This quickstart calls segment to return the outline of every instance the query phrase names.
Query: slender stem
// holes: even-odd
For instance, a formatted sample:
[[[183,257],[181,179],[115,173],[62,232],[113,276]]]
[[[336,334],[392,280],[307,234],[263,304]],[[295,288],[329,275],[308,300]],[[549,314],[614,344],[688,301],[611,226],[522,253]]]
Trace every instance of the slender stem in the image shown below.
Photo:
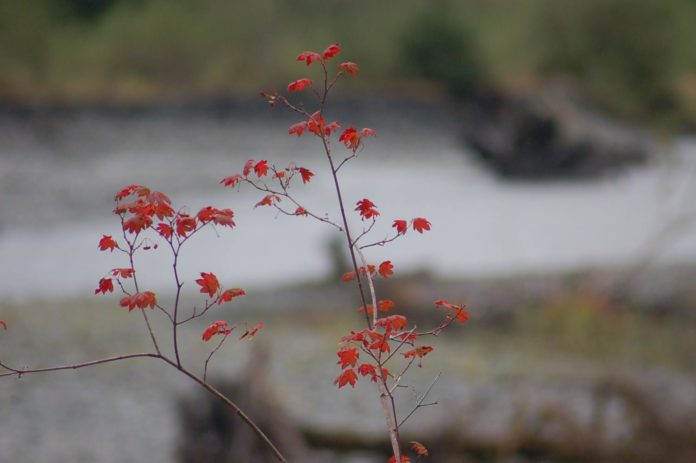
[[[74,370],[86,367],[109,363],[122,360],[128,359],[145,357],[156,358],[162,358],[161,354],[157,353],[138,353],[132,354],[122,355],[104,358],[92,361],[75,364],[33,369],[18,369],[10,367],[1,362],[0,363],[0,367],[1,367],[11,372],[0,374],[0,377],[13,376],[15,375],[19,377],[23,375],[28,374],[66,370]]]
[[[172,267],[176,285],[176,292],[174,304],[172,330],[173,328],[173,346],[177,365],[181,367],[181,362],[179,352],[177,332],[178,334],[178,312],[181,290],[183,285],[180,281],[177,268],[178,260],[178,249],[175,249],[172,243],[170,242],[174,257]]]
[[[438,373],[436,376],[427,388],[419,397],[416,404],[412,410],[400,422],[398,426],[402,426],[419,408],[423,407],[437,404],[437,402],[426,404],[423,403],[432,389],[435,384],[440,378],[442,373]]]

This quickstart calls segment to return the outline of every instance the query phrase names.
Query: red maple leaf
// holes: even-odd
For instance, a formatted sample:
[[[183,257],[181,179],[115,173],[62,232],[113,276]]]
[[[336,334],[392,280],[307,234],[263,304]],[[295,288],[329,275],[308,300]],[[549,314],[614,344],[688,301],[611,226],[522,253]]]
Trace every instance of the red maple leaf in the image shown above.
[[[407,222],[405,220],[397,219],[399,220],[394,220],[392,227],[396,229],[398,235],[403,235],[407,232],[408,226]]]
[[[300,206],[295,210],[294,214],[298,216],[307,216],[308,214],[308,213],[304,208]]]
[[[213,323],[203,332],[202,337],[202,341],[208,341],[214,336],[218,334],[222,334],[227,335],[231,333],[232,329],[226,327],[229,325],[226,321],[218,320]]]
[[[354,210],[358,211],[363,220],[373,218],[378,216],[381,214],[375,209],[376,205],[369,200],[365,198],[357,202],[357,206]]]
[[[393,275],[393,265],[390,260],[382,262],[379,266],[379,270],[378,271],[380,275],[384,278],[386,278],[392,275]]]
[[[410,463],[411,461],[410,457],[409,457],[405,455],[401,455],[400,460],[402,461],[399,463]],[[393,456],[388,460],[388,463],[396,463],[396,458],[397,457]]]
[[[209,273],[201,272],[201,278],[196,280],[196,283],[201,286],[200,293],[207,294],[211,297],[220,289],[220,285],[218,279],[213,273]]]
[[[243,178],[240,174],[234,174],[221,180],[219,183],[227,187],[233,187],[237,185]]]
[[[417,441],[412,441],[410,442],[412,450],[420,457],[426,457],[430,454],[429,453],[426,447],[421,443]]]
[[[353,62],[344,62],[338,65],[338,69],[348,75],[355,76],[359,74],[359,65]]]
[[[0,320],[0,324],[6,331],[7,329],[7,325],[5,321],[4,320]]]
[[[267,164],[267,160],[262,160],[260,161],[254,165],[254,170],[256,174],[258,177],[262,177],[268,174],[268,172],[269,168]]]
[[[240,340],[245,338],[247,339],[251,339],[256,335],[258,331],[264,327],[264,323],[263,322],[259,322],[250,330],[248,330],[243,334],[239,337]]]
[[[341,50],[338,43],[336,43],[329,46],[324,50],[322,54],[322,59],[327,60],[335,56],[341,52]]]
[[[354,367],[359,357],[359,354],[356,348],[350,348],[342,347],[337,353],[339,359],[336,363],[340,365],[342,369],[346,369],[348,367]]]
[[[157,302],[155,293],[148,291],[144,291],[146,292],[136,293],[130,296],[123,297],[120,301],[120,307],[128,307],[130,311],[137,307],[143,309],[149,306],[153,311]]]
[[[244,177],[248,177],[248,176],[251,172],[255,163],[254,159],[249,159],[245,164],[243,168],[242,174]]]
[[[381,312],[387,312],[393,308],[395,307],[395,302],[391,300],[381,300],[379,301],[378,302],[378,310]]]
[[[294,134],[298,136],[302,135],[305,129],[307,129],[307,121],[303,121],[298,123],[297,123],[290,126],[288,132],[290,135]]]
[[[195,218],[191,217],[186,214],[181,214],[179,218],[176,221],[176,231],[178,236],[182,237],[186,237],[188,234],[196,229],[196,222]]]
[[[311,87],[313,84],[312,80],[307,78],[303,78],[292,82],[288,85],[288,91],[291,92],[301,91],[306,87]]]
[[[335,378],[334,383],[337,385],[339,389],[343,387],[349,383],[354,389],[357,379],[358,379],[357,375],[352,367],[351,369],[347,369],[342,372],[339,376]]]
[[[430,346],[421,346],[414,349],[412,349],[402,354],[406,358],[416,357],[421,358],[425,356],[429,353],[433,351],[433,348]]]
[[[225,302],[228,302],[232,300],[236,297],[240,297],[246,295],[245,291],[240,288],[233,288],[224,291],[219,297],[216,303],[219,305]]]
[[[156,229],[159,234],[163,237],[168,240],[170,239],[173,233],[173,229],[170,225],[163,223],[161,223],[157,225]]]
[[[132,234],[137,234],[144,230],[148,228],[152,225],[152,218],[148,215],[142,214],[138,214],[123,222],[123,229],[128,232]]]
[[[308,169],[307,169],[303,167],[299,167],[298,170],[300,173],[303,183],[304,184],[308,183],[315,174]]]
[[[414,230],[422,234],[424,230],[429,231],[431,228],[431,223],[426,219],[421,217],[417,217],[412,220],[412,226]]]
[[[115,268],[111,270],[111,274],[116,277],[123,278],[129,278],[133,277],[134,273],[134,269],[132,268]]]
[[[279,196],[272,194],[270,194],[265,196],[262,200],[255,204],[254,208],[261,206],[271,206],[275,203],[281,202],[281,198]]]
[[[103,235],[103,236],[100,240],[98,245],[99,249],[103,251],[108,250],[111,252],[116,248],[118,247],[116,241],[112,239],[113,238],[109,235]]]
[[[318,53],[310,51],[306,51],[299,54],[296,59],[298,61],[305,61],[307,65],[308,66],[312,64],[313,62],[322,60],[321,59],[321,57]]]
[[[384,327],[386,333],[389,333],[397,331],[407,326],[408,323],[406,317],[399,315],[392,315],[380,319],[376,322],[375,326],[379,326]]]
[[[110,278],[104,278],[100,279],[99,284],[97,289],[95,289],[95,294],[96,294],[100,293],[105,294],[108,292],[113,292],[114,288],[112,279]]]

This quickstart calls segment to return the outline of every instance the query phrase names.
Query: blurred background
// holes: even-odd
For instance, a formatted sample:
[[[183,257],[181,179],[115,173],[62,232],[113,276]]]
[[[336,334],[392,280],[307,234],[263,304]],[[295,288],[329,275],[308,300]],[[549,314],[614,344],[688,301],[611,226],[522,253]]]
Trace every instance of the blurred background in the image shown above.
[[[404,440],[418,439],[431,450],[431,462],[692,462],[696,460],[696,159],[696,5],[692,0],[402,0],[398,2],[281,0],[232,1],[212,0],[0,0],[0,315],[10,329],[0,332],[0,360],[16,366],[45,366],[149,349],[141,320],[118,307],[117,296],[92,297],[98,282],[110,269],[128,264],[96,248],[102,234],[119,235],[112,194],[127,184],[138,183],[169,194],[177,207],[227,206],[236,212],[236,229],[204,232],[189,243],[181,262],[187,306],[202,304],[193,282],[200,272],[215,272],[225,287],[244,286],[249,296],[185,331],[189,366],[201,367],[211,347],[199,341],[200,331],[215,319],[265,321],[266,329],[251,343],[230,343],[213,364],[214,382],[224,388],[281,441],[296,462],[384,463],[390,454],[375,394],[368,384],[337,392],[334,385],[336,341],[350,329],[361,329],[358,292],[338,279],[348,266],[337,233],[322,224],[253,207],[261,196],[254,191],[222,189],[219,179],[240,171],[247,158],[308,167],[318,175],[295,192],[309,209],[336,217],[331,180],[316,140],[288,136],[287,127],[299,120],[283,108],[270,109],[257,93],[283,91],[288,82],[302,77],[319,78],[318,69],[294,61],[298,53],[340,43],[343,53],[333,60],[359,62],[361,76],[340,82],[328,106],[328,116],[345,126],[372,127],[379,133],[341,173],[348,203],[370,197],[385,218],[373,233],[376,240],[387,234],[392,219],[425,216],[434,224],[431,232],[369,250],[369,261],[393,261],[397,275],[378,286],[380,298],[389,298],[420,327],[438,322],[432,304],[438,297],[469,305],[473,321],[435,341],[436,352],[413,374],[399,400],[405,415],[441,371],[428,397],[440,405],[423,408],[403,427]],[[0,462],[270,462],[240,423],[166,366],[136,361],[78,371],[0,380]],[[136,264],[143,284],[164,299],[173,292],[168,254],[164,248],[145,252]],[[307,92],[296,99],[311,109],[315,103]]]

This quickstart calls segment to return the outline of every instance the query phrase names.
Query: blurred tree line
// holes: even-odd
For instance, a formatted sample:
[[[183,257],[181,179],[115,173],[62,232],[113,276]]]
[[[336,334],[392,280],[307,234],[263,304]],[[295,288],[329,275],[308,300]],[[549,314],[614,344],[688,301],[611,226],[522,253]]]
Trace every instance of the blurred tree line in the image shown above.
[[[460,95],[490,85],[513,89],[539,85],[549,79],[561,79],[576,87],[593,102],[622,117],[683,127],[696,119],[696,4],[691,0],[402,0],[397,3],[366,0],[256,0],[252,2],[219,0],[0,0],[0,101],[27,103],[50,101],[79,102],[138,102],[166,98],[230,97],[254,94],[258,89],[278,87],[301,72],[291,58],[301,49],[318,49],[338,40],[347,51],[346,58],[363,64],[364,76],[356,83],[387,92],[428,94],[443,88]]]

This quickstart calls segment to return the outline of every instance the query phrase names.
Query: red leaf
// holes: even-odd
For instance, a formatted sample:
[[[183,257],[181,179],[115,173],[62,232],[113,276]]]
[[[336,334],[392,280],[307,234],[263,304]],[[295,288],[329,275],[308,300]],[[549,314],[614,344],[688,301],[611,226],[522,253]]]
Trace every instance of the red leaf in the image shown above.
[[[150,291],[146,291],[141,293],[136,293],[130,296],[126,296],[120,300],[120,307],[128,307],[129,311],[134,309],[136,307],[143,309],[149,306],[153,311],[157,302],[155,293]]]
[[[350,127],[345,129],[339,137],[339,141],[343,143],[346,147],[350,149],[354,152],[356,152],[359,146],[360,142],[360,136],[357,131],[354,127]]]
[[[342,374],[335,378],[334,382],[338,387],[339,389],[343,387],[349,383],[353,389],[358,378],[354,370],[351,367],[351,369],[344,370]]]
[[[268,172],[269,168],[267,164],[267,160],[262,160],[260,161],[254,165],[254,170],[256,174],[258,177],[262,177],[268,174]]]
[[[359,201],[358,200],[356,209],[354,210],[358,211],[363,220],[373,218],[378,216],[381,214],[375,209],[376,205],[368,199],[363,199]]]
[[[336,43],[331,45],[324,50],[322,54],[323,60],[327,60],[335,56],[341,52],[341,50],[338,43]]]
[[[311,80],[307,78],[303,78],[292,82],[288,85],[288,91],[291,92],[301,91],[306,87],[311,87],[313,84],[312,80]]]
[[[393,265],[390,260],[382,262],[379,266],[379,270],[378,271],[380,275],[384,278],[386,278],[392,275],[393,275]]]
[[[407,326],[408,323],[406,317],[399,315],[392,315],[379,319],[374,325],[384,327],[386,333],[389,333],[397,331]]]
[[[313,62],[322,60],[321,59],[321,57],[318,53],[310,51],[305,51],[298,55],[296,59],[298,61],[305,61],[307,65],[308,66],[312,64]]]
[[[355,76],[359,75],[359,68],[358,64],[351,62],[344,62],[338,65],[338,69],[348,75]]]
[[[337,353],[339,359],[336,363],[341,365],[342,370],[348,367],[354,367],[359,357],[359,354],[356,348],[350,348],[342,347]]]
[[[135,193],[139,196],[143,196],[149,193],[149,189],[145,187],[138,185],[133,184],[128,186],[117,192],[114,198],[117,202]]]
[[[181,214],[181,215],[176,221],[176,231],[178,236],[182,237],[186,237],[188,234],[196,229],[196,219],[185,214]]]
[[[363,376],[371,375],[373,378],[373,380],[376,380],[376,371],[374,366],[370,364],[361,364],[358,369],[358,372]]]
[[[279,196],[272,194],[270,194],[265,196],[262,200],[255,204],[254,208],[261,206],[271,206],[275,203],[281,202],[281,198]]]
[[[156,228],[157,232],[163,237],[168,240],[170,239],[173,233],[173,228],[169,225],[164,223],[160,223]]]
[[[212,222],[218,225],[232,227],[236,225],[232,219],[234,216],[234,212],[229,209],[225,209],[221,210],[210,206],[208,206],[201,209],[196,216],[201,223],[205,223]]]
[[[376,137],[376,135],[377,135],[375,130],[370,128],[363,128],[360,132],[361,137],[369,136]]]
[[[263,322],[259,322],[255,327],[250,330],[248,330],[239,338],[240,340],[245,338],[250,339],[251,339],[256,335],[258,331],[264,327],[264,323]]]
[[[393,308],[395,307],[395,302],[391,300],[381,300],[379,301],[378,302],[378,310],[381,312],[387,312]]]
[[[424,230],[429,231],[431,228],[431,224],[427,219],[420,217],[416,218],[414,218],[412,222],[413,229],[422,234]]]
[[[110,278],[104,278],[100,279],[99,284],[97,289],[95,289],[95,294],[96,294],[100,293],[105,294],[108,292],[113,292],[114,288],[112,279]]]
[[[342,277],[342,281],[347,282],[351,281],[355,279],[356,275],[354,271],[353,271],[345,273]]]
[[[252,170],[255,162],[253,159],[249,159],[245,164],[242,173],[244,177],[248,177],[248,176]]]
[[[408,456],[404,455],[401,455],[400,460],[402,461],[399,463],[409,463],[412,461],[411,460]],[[397,457],[393,456],[388,460],[388,463],[396,463],[396,458]]]
[[[216,276],[212,273],[207,273],[203,272],[200,274],[202,278],[196,280],[196,283],[201,286],[200,293],[207,294],[211,297],[215,296],[214,295],[220,288],[219,282]]]
[[[303,183],[304,184],[308,183],[315,174],[308,169],[307,169],[303,167],[299,167],[298,169],[300,173]]]
[[[123,278],[129,278],[133,277],[134,273],[134,269],[132,268],[115,268],[111,270],[111,274],[116,277]]]
[[[398,235],[403,235],[407,232],[408,226],[407,222],[404,220],[398,219],[400,220],[394,220],[392,227],[396,229]]]
[[[231,333],[231,329],[227,328],[228,323],[226,321],[218,320],[213,323],[203,332],[202,339],[204,341],[208,341],[214,336],[218,334],[222,334],[226,335]]]
[[[412,441],[410,442],[412,450],[420,457],[426,457],[430,454],[429,453],[426,447],[421,443],[417,441]]]
[[[433,351],[433,348],[430,346],[421,346],[414,349],[412,349],[402,354],[406,358],[416,357],[421,358],[425,356],[429,353]]]
[[[295,210],[294,214],[298,216],[307,216],[308,214],[308,213],[304,208],[300,206]]]
[[[123,223],[123,229],[129,233],[136,234],[148,228],[152,225],[152,219],[150,216],[142,214],[138,214],[129,219]]]
[[[294,124],[289,128],[288,133],[292,135],[292,134],[296,134],[297,136],[301,136],[305,129],[307,129],[307,121],[303,121],[298,123]]]
[[[0,324],[6,331],[7,329],[7,325],[5,321],[4,320],[0,320]]]
[[[237,185],[243,178],[240,174],[235,174],[221,180],[219,183],[227,187],[233,187]]]
[[[242,288],[233,288],[225,291],[218,297],[217,304],[219,305],[225,302],[228,302],[232,300],[236,297],[241,297],[247,294],[245,292]]]
[[[103,236],[100,240],[98,246],[101,251],[109,250],[111,252],[116,248],[118,247],[116,241],[112,239],[113,238],[109,235],[103,235]]]

